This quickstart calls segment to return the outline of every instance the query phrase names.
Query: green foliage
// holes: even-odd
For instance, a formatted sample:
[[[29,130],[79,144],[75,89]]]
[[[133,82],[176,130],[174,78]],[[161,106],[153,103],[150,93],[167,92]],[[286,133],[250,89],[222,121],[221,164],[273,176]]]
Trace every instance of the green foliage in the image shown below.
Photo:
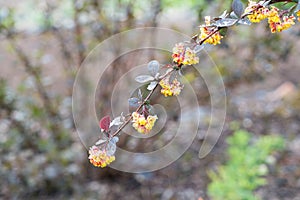
[[[2,32],[4,30],[9,30],[13,27],[15,23],[14,18],[14,10],[12,9],[4,8],[0,8],[0,32]]]
[[[223,199],[238,200],[253,200],[258,199],[254,196],[253,191],[267,182],[263,176],[266,175],[268,171],[265,164],[267,157],[274,151],[284,149],[284,141],[282,137],[276,136],[263,136],[253,142],[251,139],[251,133],[243,130],[238,130],[230,137],[229,137],[227,141],[229,145],[227,152],[230,158],[225,165],[220,166],[216,172],[210,171],[209,176],[212,181],[208,187],[208,194],[215,200]]]

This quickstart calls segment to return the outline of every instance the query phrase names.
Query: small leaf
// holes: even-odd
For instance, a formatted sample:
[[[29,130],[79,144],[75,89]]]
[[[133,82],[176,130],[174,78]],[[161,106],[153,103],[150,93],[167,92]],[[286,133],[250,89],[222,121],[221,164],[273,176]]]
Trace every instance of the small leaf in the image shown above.
[[[182,69],[180,69],[179,71],[178,69],[178,74],[181,76],[183,76]]]
[[[246,19],[241,19],[237,22],[240,24],[245,25],[251,25],[252,24],[248,18],[244,18]]]
[[[238,19],[239,17],[234,13],[236,12],[231,12],[230,15],[230,17],[234,19]]]
[[[101,129],[105,130],[103,131],[108,131],[110,126],[110,116],[106,116],[102,118],[99,123]]]
[[[150,105],[145,104],[147,105],[143,105],[142,110],[142,112],[145,117],[146,119],[149,114],[148,106]]]
[[[140,100],[138,98],[134,97],[129,99],[128,100],[129,106],[134,107],[138,107],[139,106],[139,102]]]
[[[159,69],[159,62],[155,60],[153,60],[149,62],[148,65],[148,70],[151,75],[154,76],[158,73]]]
[[[150,83],[147,87],[147,89],[151,91],[152,90],[156,87],[157,83],[158,82],[154,81]]]
[[[158,80],[160,75],[160,73],[156,73],[155,78],[154,76],[155,80]]]
[[[141,75],[139,76],[138,76],[134,79],[138,82],[141,83],[145,83],[151,81],[155,80],[153,79],[155,78],[149,75]]]
[[[95,144],[96,145],[100,145],[106,142],[108,140],[103,139],[99,139]]]
[[[116,125],[114,126],[118,126],[122,124],[123,124],[123,122],[121,118],[121,116],[118,117],[117,117],[110,123],[110,127]]]
[[[198,53],[202,50],[204,49],[204,45],[196,45],[195,49],[194,47],[194,52],[197,54]]]
[[[120,139],[116,136],[115,135],[112,139],[112,142],[117,143],[119,140]]]
[[[147,109],[150,115],[155,115],[154,111],[154,107],[151,105],[147,105]]]
[[[124,116],[123,111],[120,116],[121,117],[121,121],[125,122],[126,117]]]
[[[221,28],[224,27],[228,27],[234,25],[238,20],[239,19],[226,18],[225,19],[221,19],[215,22],[214,25]]]
[[[227,33],[228,28],[226,27],[227,28],[222,28],[219,32],[221,36],[225,36]]]
[[[106,147],[107,155],[109,156],[113,156],[115,154],[116,150],[116,143],[114,139],[110,140]]]
[[[138,97],[141,102],[143,100],[143,96],[141,90],[139,88],[138,93]]]
[[[228,14],[227,15],[227,10],[226,10],[222,13],[223,14],[218,17],[221,19],[222,19],[226,18]]]
[[[242,4],[241,0],[233,0],[232,7],[232,9],[237,16],[240,17],[241,17],[244,11],[243,2]]]

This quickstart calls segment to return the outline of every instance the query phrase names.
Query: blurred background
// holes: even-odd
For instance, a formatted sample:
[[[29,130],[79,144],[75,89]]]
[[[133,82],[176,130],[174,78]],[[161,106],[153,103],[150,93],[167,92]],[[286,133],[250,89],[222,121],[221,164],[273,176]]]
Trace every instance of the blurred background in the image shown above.
[[[206,15],[218,16],[225,10],[230,11],[231,1],[209,0],[151,0],[147,1],[127,0],[45,0],[8,1],[0,0],[0,59],[1,63],[0,88],[0,199],[109,199],[161,199],[165,200],[198,199],[300,199],[300,93],[299,88],[300,64],[300,27],[298,23],[290,29],[279,34],[271,34],[266,22],[249,26],[237,26],[230,29],[220,45],[209,49],[209,54],[219,68],[226,86],[227,102],[227,113],[224,130],[220,139],[211,153],[203,159],[198,159],[198,152],[209,124],[210,112],[210,97],[205,83],[195,70],[188,70],[185,75],[197,93],[201,112],[206,116],[192,145],[180,159],[163,169],[149,173],[133,174],[121,172],[109,168],[101,169],[93,167],[87,159],[87,151],[78,138],[72,116],[72,89],[75,76],[80,64],[91,50],[102,41],[117,33],[139,27],[159,27],[170,28],[191,36],[195,34]],[[132,67],[130,62],[121,59],[115,62],[107,72],[115,75],[106,77],[107,87],[97,95],[97,113],[101,118],[104,113],[109,114],[110,93],[113,86],[121,75]],[[145,148],[151,149],[152,143],[135,142],[134,146],[128,137],[124,136],[119,145],[138,152]],[[170,109],[169,126],[174,125],[180,113]],[[170,55],[163,55],[161,59],[170,60]],[[113,47],[111,51],[118,52],[118,47]],[[149,62],[154,56],[149,53]],[[169,105],[177,102],[170,100]],[[205,58],[201,58],[205,66]]]

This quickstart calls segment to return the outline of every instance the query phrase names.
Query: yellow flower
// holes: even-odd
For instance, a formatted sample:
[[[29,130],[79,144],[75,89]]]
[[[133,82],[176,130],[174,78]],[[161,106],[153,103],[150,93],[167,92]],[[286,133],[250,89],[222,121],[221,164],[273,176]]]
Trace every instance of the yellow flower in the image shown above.
[[[283,16],[282,20],[279,15],[279,9],[273,6],[269,13],[268,20],[269,26],[271,30],[272,33],[279,32],[280,32],[289,28],[293,25],[295,24],[295,17],[291,15],[292,16]]]
[[[158,119],[156,115],[155,116],[149,115],[148,115],[146,119],[145,116],[140,114],[136,112],[133,112],[132,115],[132,122],[133,122],[132,126],[139,132],[145,134],[149,133],[152,129],[157,119]]]
[[[199,63],[199,59],[196,55],[195,51],[189,48],[184,46],[184,43],[177,43],[173,49],[173,51],[172,58],[173,56],[173,61],[178,64],[189,65],[191,65]]]
[[[204,44],[210,44],[215,45],[220,44],[220,40],[224,37],[222,36],[221,36],[219,32],[212,34],[215,30],[215,27],[210,27],[211,22],[210,17],[211,16],[206,16],[205,19],[205,25],[200,27],[200,31],[199,38],[200,40],[204,40],[205,38]],[[208,38],[207,38],[210,34],[211,36]]]
[[[204,42],[204,44],[209,44],[216,45],[221,43],[220,40],[224,37],[222,36],[221,36],[219,32],[217,32],[212,35],[208,38],[207,38],[214,30],[208,27],[200,27],[200,32],[199,39],[202,40],[207,39]]]
[[[170,96],[174,96],[172,95],[178,96],[180,93],[183,87],[180,83],[176,78],[170,84],[170,76],[165,77],[167,78],[162,79],[159,83],[161,87],[162,87],[161,92],[165,97]]]
[[[115,160],[115,156],[109,156],[106,151],[101,149],[98,147],[94,145],[95,146],[90,147],[89,152],[89,157],[88,157],[90,161],[94,166],[103,168],[105,167]]]
[[[263,20],[267,18],[269,14],[269,9],[265,7],[263,7],[259,4],[253,1],[249,1],[248,5],[245,10],[244,14],[248,14],[247,16],[249,20],[253,23],[258,23]]]
[[[295,21],[295,17],[291,15],[292,16],[284,16],[283,19],[282,27],[283,25],[283,30],[285,30],[289,28],[296,23],[293,21]]]
[[[188,47],[187,47],[185,51],[185,57],[183,61],[183,64],[186,65],[191,65],[199,63],[199,57],[197,57],[195,52]]]
[[[300,10],[296,12],[297,18],[298,16],[298,20],[300,23]]]
[[[279,9],[273,6],[272,6],[270,11],[268,13],[268,18],[270,18],[274,21],[276,22],[280,22],[279,11]]]

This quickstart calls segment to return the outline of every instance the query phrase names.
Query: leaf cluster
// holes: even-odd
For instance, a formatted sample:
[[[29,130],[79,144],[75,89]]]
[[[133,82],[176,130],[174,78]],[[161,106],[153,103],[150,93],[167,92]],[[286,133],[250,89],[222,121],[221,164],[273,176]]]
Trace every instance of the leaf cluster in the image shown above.
[[[266,180],[263,176],[267,175],[268,171],[266,164],[266,159],[275,151],[284,149],[284,141],[282,137],[269,135],[261,137],[255,141],[251,141],[251,133],[243,130],[237,130],[232,136],[227,139],[229,146],[227,152],[229,156],[229,160],[223,165],[218,167],[217,172],[211,171],[208,173],[212,181],[208,187],[208,194],[215,200],[223,199],[240,200],[242,199],[247,200],[254,200],[258,198],[254,196],[253,191],[262,185],[266,184]]]

